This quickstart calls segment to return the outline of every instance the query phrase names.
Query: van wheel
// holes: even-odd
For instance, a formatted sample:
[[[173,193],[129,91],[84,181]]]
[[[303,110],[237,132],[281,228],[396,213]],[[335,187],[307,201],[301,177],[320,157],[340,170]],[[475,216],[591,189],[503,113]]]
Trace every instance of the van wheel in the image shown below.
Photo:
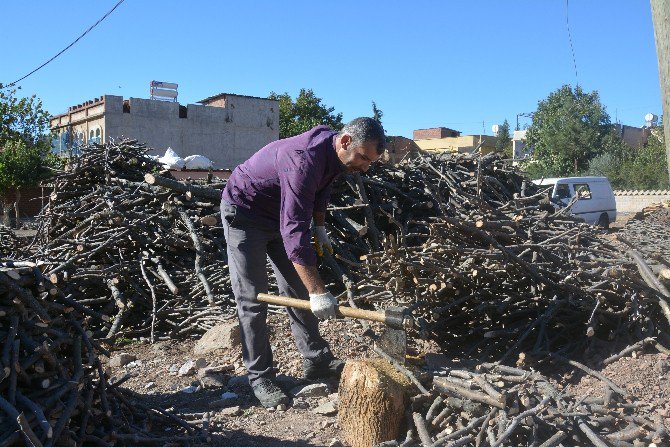
[[[605,229],[609,229],[610,221],[609,222],[609,217],[607,213],[602,213],[599,218],[597,224],[599,226]]]

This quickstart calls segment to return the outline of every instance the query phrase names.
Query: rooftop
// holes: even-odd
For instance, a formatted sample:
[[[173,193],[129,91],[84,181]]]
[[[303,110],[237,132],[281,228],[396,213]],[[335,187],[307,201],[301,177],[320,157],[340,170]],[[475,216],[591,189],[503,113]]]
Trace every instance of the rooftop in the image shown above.
[[[242,95],[230,93],[220,93],[206,98],[197,102],[200,104],[206,104],[215,100],[228,96],[244,97],[249,98],[260,99],[272,101],[276,101],[268,98],[259,97],[247,95]]]

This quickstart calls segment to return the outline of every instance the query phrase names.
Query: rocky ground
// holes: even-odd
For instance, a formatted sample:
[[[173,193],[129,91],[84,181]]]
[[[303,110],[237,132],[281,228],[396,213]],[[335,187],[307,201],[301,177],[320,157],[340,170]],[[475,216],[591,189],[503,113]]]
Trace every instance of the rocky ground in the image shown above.
[[[131,374],[124,386],[144,396],[148,403],[169,409],[198,421],[205,412],[213,412],[210,421],[211,445],[230,446],[341,446],[336,419],[337,381],[314,383],[302,380],[302,362],[293,342],[287,318],[283,315],[271,315],[269,319],[271,330],[271,342],[281,384],[286,391],[296,395],[288,409],[267,410],[259,405],[246,381],[245,371],[241,359],[241,349],[238,342],[229,343],[227,348],[204,354],[195,354],[196,341],[147,343],[135,342],[115,347],[108,366],[115,381]],[[348,359],[370,356],[370,348],[360,323],[350,320],[327,321],[321,324],[322,333],[338,357]],[[198,364],[188,369],[189,362]]]
[[[336,416],[337,398],[337,382],[311,383],[301,380],[301,360],[295,349],[286,317],[282,315],[270,315],[269,320],[272,333],[271,340],[281,383],[286,390],[295,396],[292,405],[287,408],[266,410],[256,401],[246,381],[239,343],[224,336],[227,348],[204,354],[197,354],[197,341],[147,343],[135,342],[114,349],[109,367],[115,380],[132,375],[123,385],[143,396],[149,403],[168,409],[198,424],[204,412],[211,412],[210,425],[211,445],[224,446],[334,446],[347,445],[342,442]],[[666,354],[649,352],[641,355],[625,357],[600,371],[628,391],[640,405],[640,414],[670,424],[670,362]],[[350,320],[322,322],[322,332],[339,358],[352,359],[373,355],[360,323]],[[604,389],[599,381],[581,373],[567,372],[558,380],[567,391],[579,395],[602,396]],[[411,346],[415,358],[420,358],[434,347],[427,344],[416,345]],[[130,355],[120,363],[129,362],[118,366],[121,352]],[[417,368],[421,370],[421,362],[417,361]]]

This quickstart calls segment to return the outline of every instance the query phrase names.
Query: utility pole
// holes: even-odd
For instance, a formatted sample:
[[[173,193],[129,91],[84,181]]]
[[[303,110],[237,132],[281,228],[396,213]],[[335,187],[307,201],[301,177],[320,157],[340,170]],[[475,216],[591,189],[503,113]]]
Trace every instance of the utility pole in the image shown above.
[[[651,10],[654,29],[659,71],[660,87],[662,98],[664,132],[668,170],[668,174],[670,177],[670,0],[651,0]]]

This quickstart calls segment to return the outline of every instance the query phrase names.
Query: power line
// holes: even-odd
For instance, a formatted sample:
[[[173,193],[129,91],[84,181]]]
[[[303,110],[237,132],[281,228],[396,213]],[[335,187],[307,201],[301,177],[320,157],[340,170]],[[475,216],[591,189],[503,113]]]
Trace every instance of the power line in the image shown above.
[[[572,54],[574,68],[575,72],[575,76],[577,81],[577,85],[578,85],[578,81],[577,68],[575,55],[571,34],[569,22],[569,0],[566,0],[566,23],[568,34],[570,46]]]
[[[33,74],[54,60],[70,48],[99,24],[111,14],[116,8],[122,4],[126,0],[119,0],[114,6],[114,7],[110,10],[96,22],[85,31],[75,40],[62,50],[54,56],[24,76],[8,85],[10,87],[15,85]]]

